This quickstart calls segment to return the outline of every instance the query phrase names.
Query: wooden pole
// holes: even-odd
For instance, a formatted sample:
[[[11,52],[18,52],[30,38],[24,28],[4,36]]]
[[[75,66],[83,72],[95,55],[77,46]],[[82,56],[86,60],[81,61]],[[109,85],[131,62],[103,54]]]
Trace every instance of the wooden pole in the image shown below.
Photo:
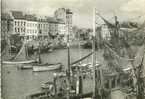
[[[67,99],[70,99],[70,69],[71,71],[70,66],[70,50],[69,37],[69,33],[68,22],[66,21],[67,19],[65,19],[66,31],[67,33],[67,51],[68,57],[67,55],[68,59],[68,63],[67,66],[68,64],[67,71]],[[65,15],[65,18],[68,16],[66,15]]]
[[[67,46],[68,56],[68,65],[67,72],[68,80],[67,93],[67,99],[70,99],[70,94],[69,96],[70,90],[70,54],[69,41],[69,34],[68,36],[68,42]]]
[[[9,55],[12,56],[12,52],[10,39],[9,35],[7,34],[8,35],[7,39],[9,44]]]
[[[41,61],[41,59],[40,52],[41,54],[41,50],[40,46],[41,48],[40,44],[41,46],[40,41],[39,39],[39,48],[38,52],[39,56],[38,57],[39,61],[38,61],[40,65]]]
[[[93,92],[93,99],[96,99],[96,70],[95,66],[96,62],[96,56],[95,49],[96,51],[95,45],[96,33],[96,29],[95,31],[96,27],[96,21],[95,23],[96,19],[95,16],[96,18],[96,10],[94,7],[93,16],[93,30],[92,43],[92,53],[93,51],[92,59],[93,73],[93,83],[94,87]]]
[[[24,51],[25,49],[25,53],[26,55],[25,56],[27,60],[28,56],[28,51],[27,40],[24,44],[26,45],[24,45],[25,47]]]
[[[54,92],[56,96],[57,93],[57,86],[56,82],[57,78],[55,74],[55,77],[53,78],[54,88]]]
[[[79,58],[81,59],[82,58],[81,54],[81,50],[80,39],[80,33],[78,33],[78,37],[79,49]],[[81,65],[81,60],[80,63]]]

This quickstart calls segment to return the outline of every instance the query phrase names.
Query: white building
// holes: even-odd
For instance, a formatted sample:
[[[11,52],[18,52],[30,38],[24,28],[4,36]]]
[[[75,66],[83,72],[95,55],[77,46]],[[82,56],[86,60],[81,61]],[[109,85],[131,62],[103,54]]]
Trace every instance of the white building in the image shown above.
[[[25,35],[26,29],[26,22],[25,17],[22,12],[18,11],[12,11],[12,15],[14,20],[14,25],[13,29],[14,27],[13,31],[14,29],[14,34],[19,34],[21,36]]]
[[[60,8],[56,10],[54,14],[56,19],[59,19],[64,21],[65,25],[65,35],[63,35],[67,38],[68,33],[69,34],[71,39],[72,37],[73,39],[74,35],[72,31],[72,16],[73,14],[70,9],[62,8]]]
[[[39,18],[38,21],[38,36],[42,38],[43,39],[44,39],[48,40],[49,36],[49,23],[47,22],[47,18]]]
[[[47,21],[49,24],[49,35],[52,37],[54,37],[58,35],[58,22],[56,18],[52,17],[47,17]]]
[[[66,31],[65,27],[66,28],[65,22],[62,20],[58,19],[58,34],[61,35],[65,35]]]
[[[38,23],[37,18],[33,15],[25,15],[26,21],[26,30],[25,35],[28,41],[29,40],[33,40],[37,38],[38,34]]]

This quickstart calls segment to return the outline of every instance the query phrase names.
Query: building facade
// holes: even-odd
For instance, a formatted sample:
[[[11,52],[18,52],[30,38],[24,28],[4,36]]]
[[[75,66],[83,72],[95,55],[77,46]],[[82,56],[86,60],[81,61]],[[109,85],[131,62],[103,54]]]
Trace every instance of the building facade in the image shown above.
[[[59,9],[55,11],[54,15],[56,19],[59,19],[64,21],[65,25],[65,32],[64,36],[67,38],[68,33],[70,37],[71,38],[75,37],[74,36],[72,32],[72,16],[73,14],[70,9],[60,8]]]
[[[67,41],[67,36],[69,33],[71,39],[73,37],[72,28],[72,15],[73,13],[68,9],[63,8],[59,8],[59,9],[55,11],[54,16],[55,17],[48,17],[39,18],[34,15],[28,14],[24,14],[23,12],[19,11],[11,11],[11,13],[13,20],[13,30],[12,34],[17,34],[28,40],[34,40],[40,38],[44,40],[44,39],[49,40],[47,39],[53,38],[53,39],[59,35],[60,35],[65,38],[66,38]]]
[[[38,36],[43,39],[48,40],[49,38],[49,23],[48,23],[46,18],[39,18],[38,21]]]
[[[24,36],[26,31],[26,22],[25,17],[23,13],[19,11],[12,11],[12,15],[14,20],[14,34],[19,34],[20,36]]]
[[[55,38],[58,34],[58,22],[56,18],[52,17],[47,17],[47,21],[49,24],[49,32],[50,38]]]
[[[14,24],[13,26],[13,20],[12,16],[9,15],[11,14],[3,13],[2,12],[1,21],[1,37],[2,41],[4,39],[6,39],[6,37],[11,36],[9,35],[13,34],[14,30],[13,29]]]
[[[25,29],[26,27],[25,36],[27,40],[33,40],[37,39],[38,33],[38,22],[36,17],[34,16],[36,15],[25,15],[26,23],[26,25]]]
[[[65,35],[66,31],[65,26],[65,22],[62,20],[58,19],[58,34],[61,35]]]

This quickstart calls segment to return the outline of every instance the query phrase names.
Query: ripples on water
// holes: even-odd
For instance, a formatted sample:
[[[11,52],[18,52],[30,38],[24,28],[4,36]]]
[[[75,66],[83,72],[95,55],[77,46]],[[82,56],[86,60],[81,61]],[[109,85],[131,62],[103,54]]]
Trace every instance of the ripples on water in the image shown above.
[[[2,91],[3,97],[5,99],[25,99],[26,95],[33,94],[31,93],[39,92],[41,89],[41,84],[47,81],[52,81],[54,72],[50,71],[44,72],[39,72],[35,73],[31,71],[33,70],[19,70],[18,71],[17,66],[11,65],[3,65],[2,68],[2,87],[3,93]],[[51,53],[45,54],[41,54],[42,62],[47,63],[45,62],[52,63],[62,62],[65,68],[67,65],[67,49],[63,49],[59,50],[56,50]],[[70,50],[71,56],[71,62],[78,60],[80,57],[79,50],[75,48],[74,48]],[[84,56],[91,52],[91,50],[81,49],[81,56]],[[86,58],[85,62],[90,62],[91,60],[91,58],[87,59]]]

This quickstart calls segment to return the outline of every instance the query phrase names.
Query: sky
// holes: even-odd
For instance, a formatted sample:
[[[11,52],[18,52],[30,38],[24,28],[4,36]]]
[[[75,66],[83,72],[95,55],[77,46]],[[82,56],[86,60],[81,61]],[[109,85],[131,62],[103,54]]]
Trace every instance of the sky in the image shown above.
[[[19,10],[28,13],[32,13],[41,16],[53,16],[55,10],[62,7],[71,9],[73,13],[73,25],[84,28],[91,28],[93,23],[93,9],[96,8],[99,13],[106,18],[111,21],[113,20],[113,16],[116,15],[117,15],[119,20],[121,21],[128,20],[141,20],[145,19],[145,0],[2,0],[2,11],[6,12],[12,10]]]

